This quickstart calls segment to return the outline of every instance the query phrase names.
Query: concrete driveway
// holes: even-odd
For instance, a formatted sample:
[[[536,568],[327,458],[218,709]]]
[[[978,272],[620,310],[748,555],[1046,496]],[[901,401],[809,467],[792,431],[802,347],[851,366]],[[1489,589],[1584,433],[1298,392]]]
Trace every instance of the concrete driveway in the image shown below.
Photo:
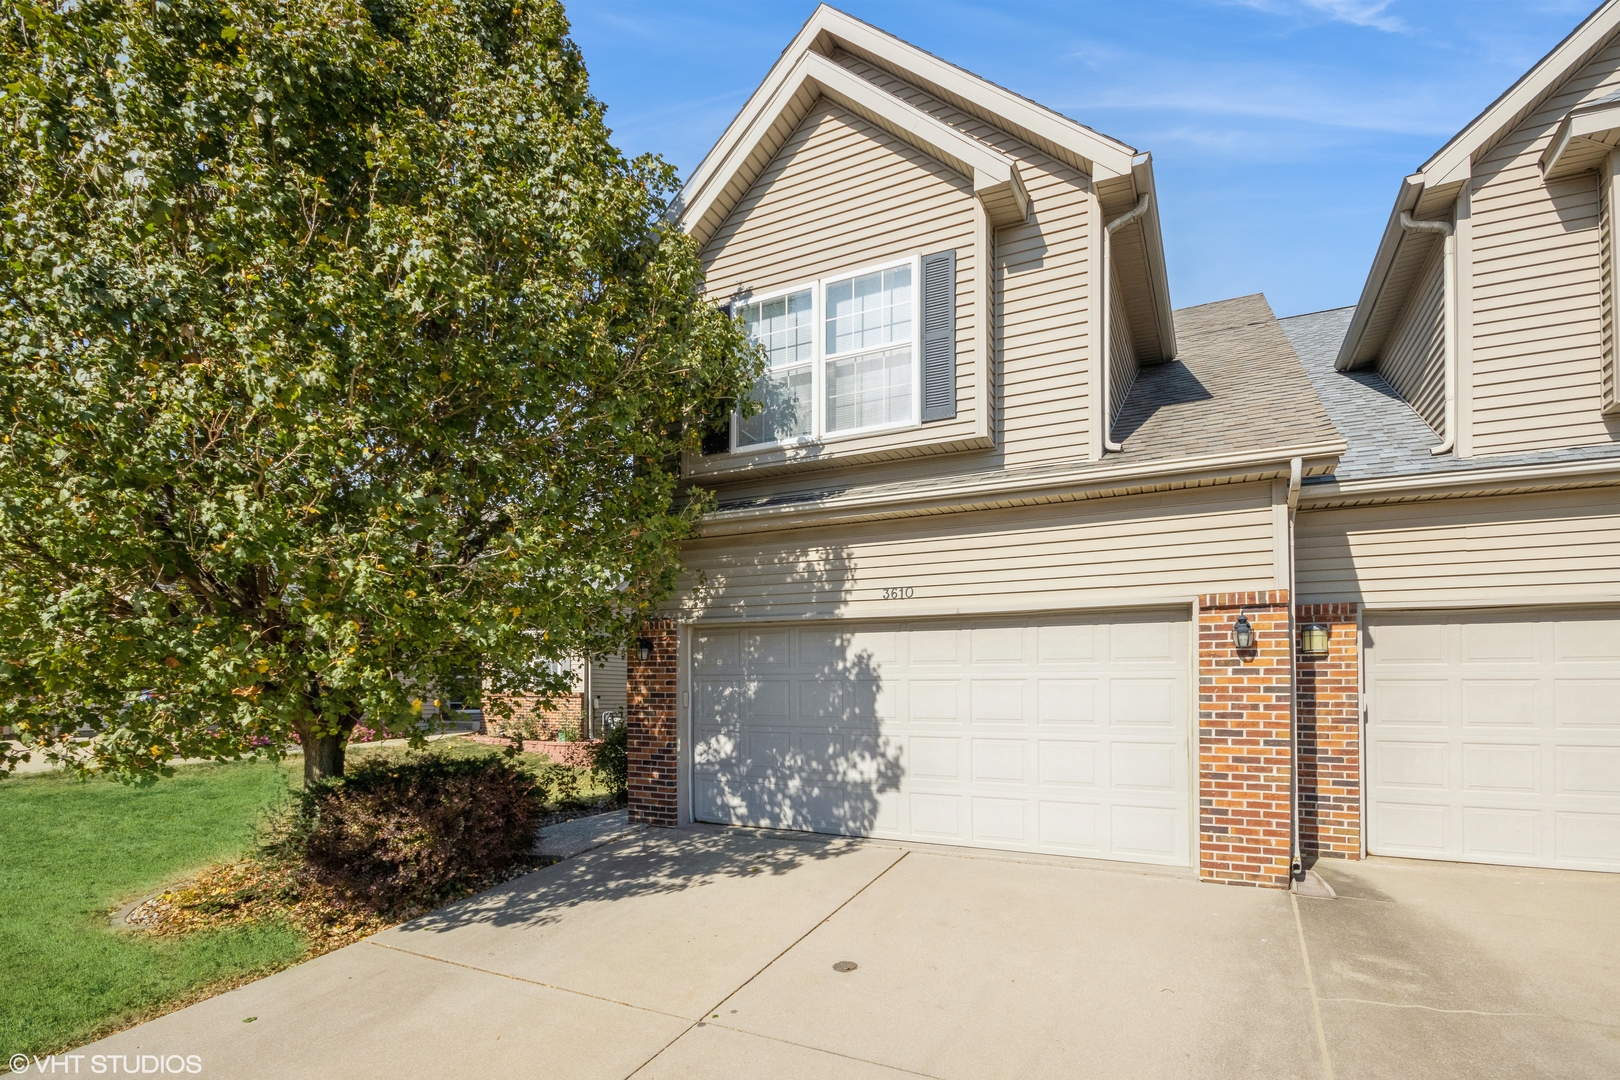
[[[1271,891],[1202,885],[1183,872],[703,827],[649,833],[569,860],[428,917],[84,1048],[83,1055],[198,1055],[204,1076],[232,1078],[483,1077],[611,1078],[742,1077],[1612,1077],[1620,1075],[1620,876],[1389,861],[1318,865],[1341,899],[1311,900]]]

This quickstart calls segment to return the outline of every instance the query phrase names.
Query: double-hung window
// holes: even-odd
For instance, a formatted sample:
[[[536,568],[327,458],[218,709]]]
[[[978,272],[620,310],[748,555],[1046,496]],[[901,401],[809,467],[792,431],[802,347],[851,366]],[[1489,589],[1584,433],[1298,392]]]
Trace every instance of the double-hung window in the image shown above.
[[[823,279],[733,307],[753,342],[764,347],[769,368],[753,389],[760,411],[733,419],[732,449],[749,450],[916,424],[919,420],[919,323],[916,258],[848,275]]]

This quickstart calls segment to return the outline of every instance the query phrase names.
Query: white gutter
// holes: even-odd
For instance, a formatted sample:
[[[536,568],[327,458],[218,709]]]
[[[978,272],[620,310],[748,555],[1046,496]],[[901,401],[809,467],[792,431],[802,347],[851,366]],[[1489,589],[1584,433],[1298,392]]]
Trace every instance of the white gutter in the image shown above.
[[[1444,472],[1315,484],[1303,493],[1302,500],[1308,510],[1319,504],[1337,505],[1414,498],[1434,498],[1447,494],[1496,493],[1521,489],[1533,490],[1556,486],[1606,486],[1620,484],[1620,458],[1611,457],[1602,459],[1520,466],[1450,470]]]
[[[1335,442],[1289,448],[1176,458],[1148,463],[1123,462],[1108,468],[1089,463],[1062,470],[1044,470],[1023,476],[990,475],[912,490],[881,490],[834,495],[824,501],[758,506],[712,511],[704,517],[699,533],[703,537],[834,523],[844,519],[974,509],[976,504],[999,505],[1021,499],[1081,499],[1129,484],[1141,483],[1155,486],[1269,479],[1282,475],[1290,458],[1321,460],[1342,456],[1346,444]]]
[[[1101,372],[1100,389],[1102,440],[1103,453],[1119,452],[1124,448],[1111,439],[1112,403],[1110,399],[1111,372],[1111,237],[1116,230],[1140,218],[1147,210],[1151,202],[1151,192],[1145,192],[1139,198],[1133,209],[1107,223],[1101,233],[1101,347],[1099,351]]]
[[[1454,225],[1450,222],[1413,219],[1408,211],[1401,211],[1400,225],[1406,230],[1438,232],[1443,236],[1443,293],[1444,433],[1442,443],[1430,449],[1431,454],[1440,455],[1454,451],[1457,422],[1457,413],[1456,272],[1457,250]]]

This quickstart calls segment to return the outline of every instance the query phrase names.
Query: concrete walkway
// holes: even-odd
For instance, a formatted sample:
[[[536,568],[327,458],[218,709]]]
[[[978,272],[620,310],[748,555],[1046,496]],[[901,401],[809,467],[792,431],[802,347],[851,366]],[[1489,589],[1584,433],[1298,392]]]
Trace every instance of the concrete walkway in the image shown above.
[[[594,850],[350,947],[84,1048],[82,1054],[198,1055],[205,1076],[234,1078],[481,1077],[615,1078],[738,1077],[1402,1077],[1616,1077],[1620,1068],[1620,876],[1383,861],[1318,865],[1341,899],[1310,900],[1270,891],[1202,885],[1185,873],[739,830],[653,830]]]

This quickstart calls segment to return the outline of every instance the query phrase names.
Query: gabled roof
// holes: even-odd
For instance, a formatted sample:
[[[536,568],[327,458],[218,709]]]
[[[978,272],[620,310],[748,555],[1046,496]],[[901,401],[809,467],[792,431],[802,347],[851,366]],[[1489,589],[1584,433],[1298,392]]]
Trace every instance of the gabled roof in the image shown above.
[[[1476,164],[1520,122],[1553,94],[1569,75],[1590,60],[1620,27],[1620,0],[1607,0],[1588,18],[1410,176],[1404,177],[1335,365],[1343,371],[1375,360],[1403,307],[1407,296],[1437,242],[1434,232],[1412,234],[1400,226],[1402,212],[1421,218],[1447,213]]]
[[[820,97],[828,98],[970,178],[996,226],[1024,221],[1028,200],[1013,158],[881,88],[835,61],[840,53],[863,60],[955,109],[986,122],[1089,176],[1108,219],[1123,213],[1154,188],[1150,157],[823,4],[815,11],[684,186],[678,206],[680,224],[702,244],[707,243]],[[1146,214],[1115,238],[1124,293],[1148,298],[1152,316],[1131,331],[1150,361],[1174,354],[1174,333],[1156,199]]]

